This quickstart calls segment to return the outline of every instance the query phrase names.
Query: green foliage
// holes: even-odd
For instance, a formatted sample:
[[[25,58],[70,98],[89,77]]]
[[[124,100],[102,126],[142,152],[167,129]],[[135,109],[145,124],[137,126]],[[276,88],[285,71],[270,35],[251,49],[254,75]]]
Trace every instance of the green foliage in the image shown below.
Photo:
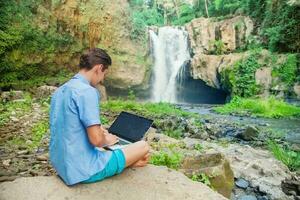
[[[44,135],[48,132],[49,128],[49,120],[47,119],[48,120],[44,120],[36,124],[32,127],[32,138],[31,136],[32,144],[30,146],[31,149],[34,148],[38,147],[40,143],[40,142]]]
[[[204,150],[204,147],[199,143],[194,145],[194,149],[201,152]]]
[[[212,40],[214,41],[210,41],[210,45],[214,47],[214,51],[210,53],[216,54],[219,55],[220,55],[224,54],[226,51],[226,49],[223,41],[221,40]]]
[[[25,113],[29,112],[31,109],[32,100],[29,94],[25,94],[24,101],[14,101],[4,102],[0,102],[0,127],[2,127],[6,123],[8,122],[10,117],[12,114],[12,112],[15,112],[16,114],[15,118],[16,117],[23,115]]]
[[[176,130],[170,129],[168,129],[163,132],[163,133],[168,136],[173,138],[177,139],[181,138],[183,134],[183,130],[179,129],[174,129]]]
[[[108,125],[109,123],[109,121],[105,116],[101,115],[100,116],[100,120],[102,125]]]
[[[286,147],[285,148],[280,146],[280,145],[273,141],[268,141],[268,146],[269,148],[272,152],[276,159],[280,160],[282,162],[292,171],[296,171],[300,169],[300,152],[296,152],[291,150]]]
[[[133,90],[130,90],[128,93],[128,100],[133,101],[137,100],[136,99],[136,97]]]
[[[47,30],[43,30],[37,26],[34,22],[38,6],[42,3],[41,1],[25,0],[23,1],[1,1],[0,4],[0,77],[1,87],[6,86],[9,88],[10,83],[32,79],[50,73],[51,76],[51,71],[56,71],[56,69],[50,66],[55,54],[65,47],[68,46],[74,42],[71,36],[66,33],[59,33],[56,31],[56,27],[52,26]]]
[[[182,155],[179,153],[173,151],[167,152],[161,151],[157,153],[155,153],[152,155],[151,156],[150,163],[156,165],[163,166],[167,166],[168,168],[177,169],[178,169],[182,160]]]
[[[222,74],[222,82],[232,91],[230,91],[232,95],[235,95],[243,97],[250,97],[256,95],[259,91],[259,86],[256,84],[255,79],[255,73],[256,71],[260,66],[257,60],[258,58],[257,53],[253,53],[245,59],[237,62],[234,65],[233,69],[227,68]]]
[[[279,77],[287,86],[293,86],[296,80],[297,70],[297,56],[294,54],[289,54],[286,59],[286,60],[283,64],[278,67],[273,68],[272,75],[273,76]]]
[[[174,18],[176,19],[171,22],[174,25],[184,25],[184,24],[189,22],[196,17],[195,14],[195,12],[192,6],[187,4],[182,4],[179,9],[179,18]]]
[[[240,115],[249,114],[249,113],[255,116],[271,118],[295,117],[300,117],[300,107],[288,104],[281,100],[277,100],[276,98],[272,97],[268,99],[264,100],[265,99],[245,99],[235,96],[231,101],[231,102],[223,106],[218,107],[214,109],[217,112],[223,114],[235,113]]]
[[[212,187],[211,183],[209,179],[209,176],[205,175],[207,174],[202,173],[196,174],[194,173],[191,178],[193,181],[201,182],[202,183],[208,186],[208,187]]]

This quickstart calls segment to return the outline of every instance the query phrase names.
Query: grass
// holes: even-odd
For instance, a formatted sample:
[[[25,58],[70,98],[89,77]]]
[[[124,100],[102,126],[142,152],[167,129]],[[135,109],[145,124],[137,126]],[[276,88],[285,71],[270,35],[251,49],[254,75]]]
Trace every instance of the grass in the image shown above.
[[[123,111],[131,111],[137,113],[142,114],[145,116],[158,116],[173,115],[185,117],[192,115],[190,113],[177,108],[173,105],[168,103],[140,103],[133,100],[128,100],[118,99],[116,100],[110,100],[106,102],[101,104],[101,110],[105,112],[106,111],[120,112]]]
[[[214,108],[215,111],[222,114],[228,114],[233,113],[241,115],[249,114],[260,117],[275,118],[298,117],[300,117],[300,107],[295,106],[284,102],[285,101],[275,99],[275,97],[271,97],[267,99],[247,99],[238,97],[234,97],[231,102],[225,105],[220,107]]]
[[[31,149],[35,148],[39,146],[40,142],[44,135],[48,132],[49,128],[49,120],[47,119],[35,124],[32,128],[32,137],[31,135],[32,144],[29,145],[30,150]]]
[[[31,98],[29,94],[25,93],[24,97],[24,101],[14,101],[4,102],[0,102],[0,127],[2,126],[9,121],[10,117],[12,115],[12,111],[16,113],[16,117],[23,115],[31,110],[32,99]]]
[[[191,178],[191,180],[199,182],[201,182],[209,187],[213,188],[212,187],[212,186],[208,176],[207,175],[203,173],[198,173],[200,174],[193,174]]]
[[[280,145],[275,142],[270,140],[269,142],[268,140],[268,147],[275,157],[275,158],[279,160],[283,163],[292,171],[296,171],[300,169],[300,152],[296,152],[289,149],[285,147],[285,148],[280,146]]]
[[[155,165],[162,166],[166,166],[169,168],[174,169],[178,169],[182,160],[182,155],[179,153],[172,151],[169,152],[161,151],[157,153],[155,153],[151,156],[150,163]]]

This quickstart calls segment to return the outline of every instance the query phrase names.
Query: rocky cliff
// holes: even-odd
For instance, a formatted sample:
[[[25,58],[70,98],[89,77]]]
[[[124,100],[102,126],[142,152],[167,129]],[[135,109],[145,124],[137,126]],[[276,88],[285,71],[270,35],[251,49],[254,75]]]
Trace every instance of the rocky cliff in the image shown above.
[[[47,31],[54,27],[59,32],[68,33],[74,42],[72,46],[67,46],[58,50],[57,54],[53,57],[53,61],[58,66],[65,66],[76,72],[79,57],[82,52],[89,48],[98,47],[106,49],[112,57],[113,63],[105,85],[115,88],[127,89],[133,87],[146,87],[149,74],[149,62],[146,54],[147,50],[146,44],[140,41],[131,40],[130,35],[132,28],[128,1],[124,0],[118,0],[114,1],[104,0],[103,1],[93,0],[88,1],[84,0],[66,0],[64,1],[59,0],[55,1],[47,1],[38,7],[36,12],[36,22],[41,29]]]
[[[246,50],[248,45],[254,40],[255,36],[251,35],[253,31],[254,23],[249,17],[241,16],[237,16],[232,18],[219,21],[214,18],[199,18],[193,20],[185,26],[189,34],[190,45],[193,55],[191,62],[191,76],[195,79],[200,79],[206,82],[207,85],[218,89],[222,89],[234,95],[240,86],[237,79],[244,74],[246,76],[244,72],[241,74],[237,73],[240,69],[254,53]],[[253,91],[244,96],[260,95],[267,96],[271,94],[281,97],[291,96],[300,98],[297,80],[297,59],[295,55],[272,54],[266,50],[261,50],[255,53],[253,65],[244,67],[248,68],[254,67],[253,72],[249,72],[248,80],[243,80],[246,82],[252,82]],[[283,77],[279,74],[290,74],[290,77]],[[246,87],[250,87],[248,84]],[[242,92],[240,95],[244,95]]]

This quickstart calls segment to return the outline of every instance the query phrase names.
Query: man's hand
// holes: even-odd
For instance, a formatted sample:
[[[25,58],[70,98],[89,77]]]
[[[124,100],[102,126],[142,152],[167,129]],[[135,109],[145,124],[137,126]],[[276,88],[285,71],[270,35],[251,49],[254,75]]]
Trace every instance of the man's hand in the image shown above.
[[[108,133],[104,133],[105,135],[105,142],[106,140],[105,144],[109,146],[116,144],[119,140],[119,138],[115,135],[111,134],[107,132]]]

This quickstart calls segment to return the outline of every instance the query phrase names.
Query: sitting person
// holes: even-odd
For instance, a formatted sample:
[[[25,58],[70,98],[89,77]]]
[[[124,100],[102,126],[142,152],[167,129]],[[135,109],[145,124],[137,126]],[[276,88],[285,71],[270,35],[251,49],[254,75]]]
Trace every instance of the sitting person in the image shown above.
[[[96,48],[90,50],[87,54],[83,54],[80,58],[80,70],[74,77],[56,90],[51,99],[50,114],[50,129],[51,135],[49,149],[50,147],[50,159],[51,163],[59,175],[67,185],[72,185],[78,183],[88,183],[95,182],[122,172],[125,167],[141,167],[146,165],[149,159],[149,145],[144,141],[140,141],[129,145],[122,149],[118,149],[113,151],[101,151],[96,148],[114,144],[118,142],[118,138],[114,135],[109,133],[101,124],[99,107],[100,95],[95,86],[104,80],[112,61],[109,55],[102,49]]]

